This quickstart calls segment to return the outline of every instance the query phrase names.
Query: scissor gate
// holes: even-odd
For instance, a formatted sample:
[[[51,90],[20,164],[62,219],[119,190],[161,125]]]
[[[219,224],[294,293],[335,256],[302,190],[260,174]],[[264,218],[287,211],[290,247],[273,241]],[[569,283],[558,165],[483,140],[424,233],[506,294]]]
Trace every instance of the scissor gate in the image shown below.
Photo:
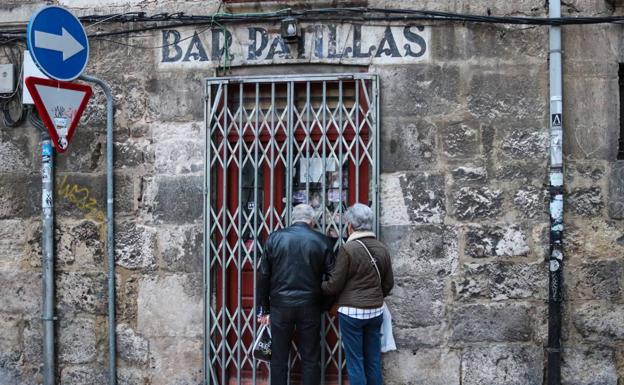
[[[347,237],[342,215],[347,207],[357,202],[370,204],[378,218],[379,145],[378,122],[378,81],[375,74],[341,74],[328,76],[289,76],[212,78],[205,81],[206,143],[204,216],[205,232],[204,278],[205,282],[204,369],[206,384],[268,384],[270,367],[251,358],[251,348],[257,327],[255,313],[256,269],[262,256],[262,245],[271,232],[289,225],[291,208],[301,202],[313,205],[318,215],[318,231]],[[339,339],[337,320],[324,313],[322,321],[322,380],[324,384],[345,384],[344,357]],[[295,342],[292,349],[289,375],[291,383],[299,383],[299,358]]]

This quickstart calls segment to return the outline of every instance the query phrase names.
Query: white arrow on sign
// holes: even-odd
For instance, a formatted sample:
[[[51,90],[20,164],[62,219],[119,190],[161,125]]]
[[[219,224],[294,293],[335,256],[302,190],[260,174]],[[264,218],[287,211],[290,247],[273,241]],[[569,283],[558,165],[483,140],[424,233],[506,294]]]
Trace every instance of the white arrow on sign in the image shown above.
[[[64,28],[62,28],[62,35],[57,35],[41,31],[35,30],[35,47],[39,48],[52,50],[62,52],[63,54],[63,61],[65,61],[86,48],[79,42]]]

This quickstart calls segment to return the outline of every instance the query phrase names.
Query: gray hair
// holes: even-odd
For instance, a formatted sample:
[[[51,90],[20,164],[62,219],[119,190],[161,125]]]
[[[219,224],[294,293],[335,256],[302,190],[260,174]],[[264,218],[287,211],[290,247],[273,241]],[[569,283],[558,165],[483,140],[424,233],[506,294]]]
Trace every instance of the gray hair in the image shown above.
[[[310,205],[306,204],[299,204],[293,208],[292,212],[291,221],[292,223],[301,222],[305,222],[309,224],[315,222],[315,211]]]
[[[356,203],[347,209],[345,216],[345,220],[353,226],[353,230],[357,231],[364,230],[372,230],[373,220],[374,215],[372,209],[365,205],[360,203]]]

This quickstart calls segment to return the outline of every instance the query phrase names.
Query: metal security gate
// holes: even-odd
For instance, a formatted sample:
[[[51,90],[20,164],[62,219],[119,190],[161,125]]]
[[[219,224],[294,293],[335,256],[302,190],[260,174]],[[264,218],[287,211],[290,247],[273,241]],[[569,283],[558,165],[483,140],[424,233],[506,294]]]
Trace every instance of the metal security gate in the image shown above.
[[[378,81],[376,75],[366,74],[210,78],[205,83],[206,142],[204,219],[205,223],[205,239],[204,278],[205,282],[204,369],[206,384],[268,384],[270,367],[251,358],[251,348],[256,329],[255,305],[256,269],[262,256],[262,245],[272,231],[290,225],[290,213],[293,206],[303,202],[311,204],[317,212],[319,231],[347,236],[342,215],[347,207],[357,202],[370,204],[378,218]],[[344,358],[339,339],[337,320],[324,313],[322,325],[322,376],[324,384],[346,384]],[[299,359],[295,341],[291,350],[290,383],[299,383]]]

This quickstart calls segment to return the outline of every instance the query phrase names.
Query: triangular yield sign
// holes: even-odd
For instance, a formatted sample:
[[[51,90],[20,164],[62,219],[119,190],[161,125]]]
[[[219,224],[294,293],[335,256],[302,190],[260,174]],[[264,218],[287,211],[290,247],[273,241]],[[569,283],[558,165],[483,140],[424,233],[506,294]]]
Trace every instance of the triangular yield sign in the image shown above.
[[[27,87],[31,94],[38,112],[49,133],[55,148],[60,153],[64,152],[67,148],[73,136],[74,131],[92,93],[91,87],[86,85],[49,79],[32,77],[28,77],[25,81]]]

